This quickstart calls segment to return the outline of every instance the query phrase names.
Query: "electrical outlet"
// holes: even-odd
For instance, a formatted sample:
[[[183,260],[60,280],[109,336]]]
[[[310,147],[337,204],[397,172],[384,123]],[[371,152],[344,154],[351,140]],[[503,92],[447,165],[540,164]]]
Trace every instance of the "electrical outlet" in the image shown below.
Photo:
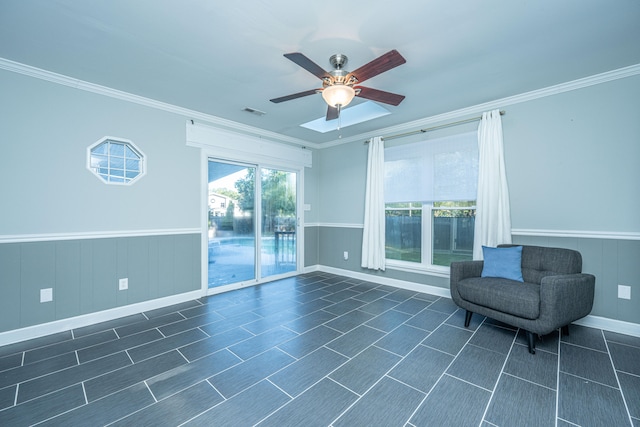
[[[128,278],[123,278],[119,279],[119,290],[127,290],[128,288]]]
[[[348,251],[344,251],[343,256],[345,261],[348,260],[349,256],[349,255]]]
[[[42,303],[47,302],[51,302],[53,299],[53,292],[52,288],[46,288],[40,290],[40,302]]]
[[[623,285],[618,285],[618,298],[630,300],[631,298],[631,286]]]

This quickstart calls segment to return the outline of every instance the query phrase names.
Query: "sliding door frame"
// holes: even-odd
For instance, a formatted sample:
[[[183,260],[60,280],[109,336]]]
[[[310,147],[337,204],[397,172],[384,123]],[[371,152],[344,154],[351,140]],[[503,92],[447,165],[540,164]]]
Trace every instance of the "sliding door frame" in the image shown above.
[[[296,275],[303,271],[304,261],[304,166],[274,162],[272,158],[263,158],[259,155],[248,155],[243,158],[228,155],[222,156],[213,149],[202,149],[201,154],[201,222],[202,236],[201,271],[202,289],[205,295],[212,295],[232,290],[256,285]],[[274,169],[296,173],[296,269],[290,272],[261,278],[261,269],[257,266],[255,280],[209,288],[208,283],[208,178],[209,160],[250,166],[256,168],[256,216],[254,225],[256,244],[256,264],[260,263],[260,240],[262,233],[258,228],[261,224],[261,184],[261,168]]]

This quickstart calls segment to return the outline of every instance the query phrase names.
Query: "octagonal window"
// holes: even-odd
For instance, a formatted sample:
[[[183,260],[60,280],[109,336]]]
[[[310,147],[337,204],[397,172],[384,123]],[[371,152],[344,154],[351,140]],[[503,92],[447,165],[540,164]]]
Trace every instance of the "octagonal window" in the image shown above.
[[[144,174],[144,169],[145,158],[142,153],[131,141],[109,137],[105,137],[88,148],[88,168],[97,176],[107,183],[112,184],[130,184]]]

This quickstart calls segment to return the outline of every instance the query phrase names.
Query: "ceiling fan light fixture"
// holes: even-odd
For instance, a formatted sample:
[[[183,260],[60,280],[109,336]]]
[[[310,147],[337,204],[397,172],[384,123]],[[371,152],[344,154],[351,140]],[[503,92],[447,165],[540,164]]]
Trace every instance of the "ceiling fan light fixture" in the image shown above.
[[[339,107],[345,107],[351,102],[355,95],[355,90],[350,86],[341,84],[339,85],[334,85],[326,87],[322,92],[322,96],[328,105],[335,108]]]

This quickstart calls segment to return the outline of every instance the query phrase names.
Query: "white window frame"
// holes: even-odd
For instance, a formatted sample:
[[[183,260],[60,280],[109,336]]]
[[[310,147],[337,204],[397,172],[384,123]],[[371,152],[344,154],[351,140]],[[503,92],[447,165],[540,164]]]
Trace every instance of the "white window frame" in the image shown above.
[[[146,173],[146,162],[147,156],[130,140],[122,138],[109,136],[105,136],[87,148],[87,169],[103,183],[111,185],[123,185],[127,186],[132,184],[142,178]],[[111,180],[111,173],[106,174],[106,180],[104,174],[99,173],[96,167],[92,166],[92,160],[93,150],[97,147],[106,142],[112,142],[123,145],[135,153],[139,158],[140,171],[135,177],[129,178],[126,177],[126,164],[124,170],[124,177],[120,177],[114,176],[114,180]],[[110,154],[107,152],[107,158],[110,159]]]

